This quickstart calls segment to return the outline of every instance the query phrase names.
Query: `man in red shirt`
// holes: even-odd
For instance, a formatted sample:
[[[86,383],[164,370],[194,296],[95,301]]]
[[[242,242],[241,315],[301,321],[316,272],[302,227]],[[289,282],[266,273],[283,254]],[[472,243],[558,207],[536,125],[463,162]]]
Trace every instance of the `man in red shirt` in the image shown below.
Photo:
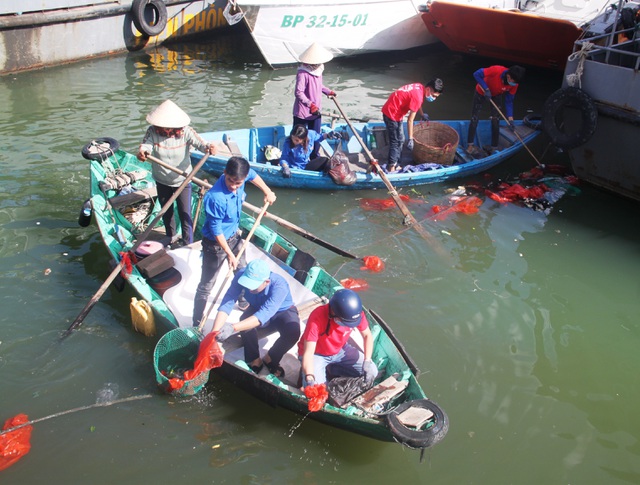
[[[424,101],[433,102],[443,92],[443,81],[437,77],[424,85],[417,83],[405,85],[392,93],[382,108],[383,118],[389,136],[389,158],[386,171],[393,172],[399,168],[402,146],[404,140],[403,119],[408,112],[407,127],[408,140],[407,147],[411,151],[414,145],[413,134],[413,124],[416,116],[423,121],[429,121],[429,115],[423,112],[422,105]]]
[[[498,102],[502,105],[502,98],[504,94],[504,103],[511,130],[515,130],[513,123],[513,100],[519,84],[524,77],[525,69],[520,66],[515,65],[509,68],[503,66],[495,65],[490,67],[479,69],[473,73],[477,83],[474,93],[471,118],[469,126],[467,141],[467,152],[473,155],[480,155],[480,149],[474,144],[478,121],[478,116],[485,102],[499,97]],[[497,151],[499,136],[499,114],[495,106],[491,102],[491,153]]]
[[[372,360],[373,346],[373,337],[367,320],[363,312],[360,298],[353,290],[341,289],[334,293],[328,304],[316,308],[310,315],[304,332],[298,344],[299,355],[302,361],[302,382],[304,387],[327,382],[327,369],[332,377],[357,377],[363,375],[370,385],[378,374],[378,369]],[[364,353],[347,342],[354,328],[358,329],[363,338]]]

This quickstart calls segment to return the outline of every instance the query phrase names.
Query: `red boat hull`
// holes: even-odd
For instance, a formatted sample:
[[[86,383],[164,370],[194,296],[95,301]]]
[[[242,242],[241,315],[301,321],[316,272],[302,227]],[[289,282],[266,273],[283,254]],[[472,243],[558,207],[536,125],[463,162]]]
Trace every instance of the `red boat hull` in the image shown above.
[[[570,21],[547,18],[515,11],[501,10],[436,1],[427,5],[427,11],[422,13],[422,18],[429,31],[441,40],[447,47],[453,51],[495,58],[506,61],[555,69],[563,69],[572,50],[574,42],[583,31]]]

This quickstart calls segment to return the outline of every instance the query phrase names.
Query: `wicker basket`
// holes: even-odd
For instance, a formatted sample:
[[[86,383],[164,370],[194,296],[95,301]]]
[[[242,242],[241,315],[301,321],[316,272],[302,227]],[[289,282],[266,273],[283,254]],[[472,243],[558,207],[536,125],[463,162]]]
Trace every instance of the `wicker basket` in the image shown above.
[[[415,163],[419,164],[424,163],[437,163],[443,165],[452,165],[459,142],[459,137],[458,132],[449,126],[438,122],[429,122],[416,125],[413,132],[414,138],[413,158]]]

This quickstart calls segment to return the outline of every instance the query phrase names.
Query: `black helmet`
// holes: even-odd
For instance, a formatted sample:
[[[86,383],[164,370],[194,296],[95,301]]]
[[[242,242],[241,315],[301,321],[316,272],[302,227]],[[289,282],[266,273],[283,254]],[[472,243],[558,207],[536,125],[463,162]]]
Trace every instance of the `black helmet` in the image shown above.
[[[329,302],[329,306],[334,319],[338,324],[352,328],[356,327],[361,323],[362,304],[360,298],[353,290],[347,289],[340,289],[334,293]]]

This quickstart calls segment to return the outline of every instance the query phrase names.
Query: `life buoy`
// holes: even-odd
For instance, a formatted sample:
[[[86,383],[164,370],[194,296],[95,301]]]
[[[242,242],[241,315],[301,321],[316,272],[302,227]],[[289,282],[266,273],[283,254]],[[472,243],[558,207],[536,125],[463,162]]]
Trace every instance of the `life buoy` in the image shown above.
[[[167,24],[168,16],[166,6],[162,0],[134,0],[132,6],[131,12],[133,17],[134,24],[140,32],[150,37],[158,35],[163,32]]]
[[[440,442],[448,432],[449,424],[448,418],[444,411],[435,403],[428,399],[420,399],[405,402],[386,415],[387,424],[395,440],[402,444],[412,448],[426,448],[434,445]],[[432,419],[433,424],[425,429],[418,430],[407,427],[400,422],[398,415],[410,408],[421,408],[430,410],[434,415]]]
[[[113,155],[118,150],[120,146],[118,141],[112,138],[106,137],[98,138],[91,141],[84,146],[82,150],[82,155],[85,159],[92,160],[103,160]]]
[[[582,90],[574,87],[568,87],[554,92],[545,102],[543,111],[542,124],[543,130],[549,137],[554,145],[563,149],[571,149],[585,144],[595,132],[598,114],[596,106],[590,96]],[[574,108],[580,111],[580,123],[577,129],[566,132],[564,128],[565,118],[564,108]]]

